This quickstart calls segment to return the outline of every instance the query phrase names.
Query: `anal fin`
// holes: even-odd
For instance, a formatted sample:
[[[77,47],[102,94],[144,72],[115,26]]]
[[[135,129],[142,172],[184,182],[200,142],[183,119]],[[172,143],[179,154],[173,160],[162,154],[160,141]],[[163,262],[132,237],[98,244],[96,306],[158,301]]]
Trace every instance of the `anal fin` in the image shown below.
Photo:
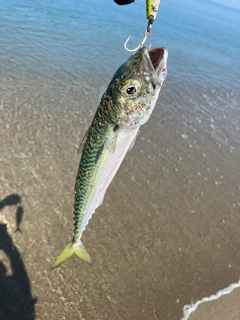
[[[100,205],[101,207],[101,205],[103,202],[105,196],[105,192],[101,197],[95,209],[97,209]]]

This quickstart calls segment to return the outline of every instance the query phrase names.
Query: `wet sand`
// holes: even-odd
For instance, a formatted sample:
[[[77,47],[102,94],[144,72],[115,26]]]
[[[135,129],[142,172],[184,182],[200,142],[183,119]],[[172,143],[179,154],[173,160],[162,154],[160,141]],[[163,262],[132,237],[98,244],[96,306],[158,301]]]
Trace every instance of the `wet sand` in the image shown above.
[[[163,88],[160,103],[148,123],[143,127],[134,147],[128,154],[108,190],[103,204],[97,210],[84,233],[82,240],[92,259],[91,267],[75,256],[52,272],[51,267],[56,258],[70,240],[72,235],[73,190],[79,159],[77,148],[91,120],[97,105],[97,93],[90,87],[84,87],[76,92],[71,87],[64,91],[57,88],[35,88],[28,85],[27,89],[20,83],[9,83],[6,91],[2,92],[0,108],[1,145],[0,164],[0,249],[1,295],[10,305],[0,303],[0,319],[40,319],[95,319],[113,320],[124,319],[149,319],[180,320],[183,316],[183,307],[215,293],[240,280],[239,149],[236,127],[229,125],[225,132],[220,120],[226,116],[230,122],[231,110],[224,110],[221,115],[213,109],[211,114],[197,110],[193,117],[192,110],[169,107],[174,103],[178,105],[177,93],[172,90],[170,80],[168,89]],[[240,319],[239,288],[232,293],[212,302],[204,303],[190,316],[189,320],[206,319]],[[21,212],[20,232],[16,232],[16,211]]]
[[[240,292],[239,287],[240,283],[239,282],[235,285],[238,286],[231,293],[227,293],[228,289],[223,295],[224,290],[219,291],[219,295],[216,296],[206,297],[207,301],[203,301],[203,304],[197,306],[197,309],[193,310],[195,311],[181,319],[186,320],[186,319],[193,320],[205,319],[208,320],[226,320],[224,319],[232,320],[240,318],[239,303]],[[208,299],[212,299],[209,301]]]

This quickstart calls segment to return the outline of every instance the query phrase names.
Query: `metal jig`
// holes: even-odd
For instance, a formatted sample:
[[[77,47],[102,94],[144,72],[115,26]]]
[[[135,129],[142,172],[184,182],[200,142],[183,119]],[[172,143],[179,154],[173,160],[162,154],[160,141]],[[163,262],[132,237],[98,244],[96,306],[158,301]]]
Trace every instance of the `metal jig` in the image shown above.
[[[136,51],[143,46],[146,40],[151,34],[151,29],[152,25],[156,18],[158,10],[160,4],[160,0],[146,0],[146,16],[148,20],[148,24],[143,38],[141,42],[136,48],[132,49],[128,49],[127,46],[128,41],[129,43],[130,35],[124,44],[124,48],[129,52],[134,52]]]

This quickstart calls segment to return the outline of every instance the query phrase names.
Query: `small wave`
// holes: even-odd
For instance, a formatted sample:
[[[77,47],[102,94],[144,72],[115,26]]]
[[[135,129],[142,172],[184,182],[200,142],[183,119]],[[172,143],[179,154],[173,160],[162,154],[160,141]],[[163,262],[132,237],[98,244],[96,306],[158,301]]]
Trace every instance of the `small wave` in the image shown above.
[[[240,280],[236,283],[234,283],[227,287],[222,290],[218,291],[217,293],[212,295],[208,297],[205,297],[200,300],[198,300],[195,304],[185,305],[183,309],[184,318],[183,316],[181,319],[182,320],[188,320],[191,314],[197,309],[199,305],[205,302],[210,302],[218,299],[224,295],[229,294],[235,289],[240,287]]]

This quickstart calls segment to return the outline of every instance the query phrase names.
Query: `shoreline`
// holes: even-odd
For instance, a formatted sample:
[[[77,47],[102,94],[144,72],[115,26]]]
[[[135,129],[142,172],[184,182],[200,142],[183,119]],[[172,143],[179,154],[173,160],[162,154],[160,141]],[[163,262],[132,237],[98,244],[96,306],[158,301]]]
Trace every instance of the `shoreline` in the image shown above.
[[[133,149],[126,156],[116,176],[108,189],[103,204],[97,209],[83,235],[83,242],[93,261],[91,267],[74,257],[53,272],[50,268],[57,256],[72,237],[73,190],[79,162],[77,148],[90,123],[97,106],[97,97],[94,88],[82,95],[83,87],[77,92],[45,91],[40,94],[30,88],[13,87],[4,92],[1,108],[1,144],[0,179],[1,201],[14,194],[22,199],[16,204],[5,201],[0,211],[0,224],[7,224],[6,238],[0,240],[0,244],[6,249],[10,240],[17,249],[30,285],[30,289],[21,296],[21,278],[11,278],[14,272],[5,251],[0,251],[0,259],[8,272],[1,279],[19,289],[15,298],[29,310],[28,318],[32,320],[75,318],[80,319],[159,319],[180,320],[183,316],[183,307],[193,301],[201,300],[239,280],[240,251],[239,246],[239,188],[238,167],[239,143],[235,137],[237,130],[231,115],[234,109],[225,109],[217,102],[208,109],[205,103],[209,97],[203,97],[190,109],[184,107],[193,97],[183,95],[180,109],[178,95],[169,96],[166,85],[149,122],[144,125]],[[212,315],[217,303],[230,314],[225,302],[236,304],[237,290],[213,302],[201,304],[197,310],[190,315],[189,320],[202,319],[208,313]],[[20,225],[21,232],[16,232],[16,214],[22,210],[23,215]],[[14,291],[7,294],[10,302]],[[35,310],[35,316],[30,316],[31,310]],[[25,319],[18,315],[19,320]]]

